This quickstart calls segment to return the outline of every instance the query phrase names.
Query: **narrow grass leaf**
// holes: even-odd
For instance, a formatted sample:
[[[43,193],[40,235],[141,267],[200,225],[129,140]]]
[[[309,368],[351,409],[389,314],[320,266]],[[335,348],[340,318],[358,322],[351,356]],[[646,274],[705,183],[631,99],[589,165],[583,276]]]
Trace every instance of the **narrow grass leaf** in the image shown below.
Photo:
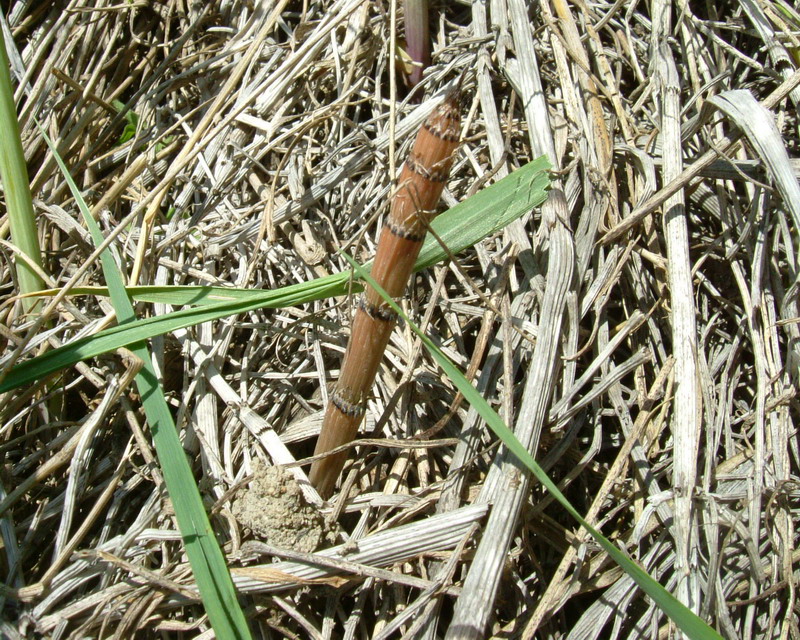
[[[27,167],[20,138],[19,127],[10,75],[10,66],[6,51],[2,29],[0,29],[0,129],[2,133],[0,144],[0,180],[3,186],[11,238],[16,247],[35,264],[42,268],[41,251],[38,238],[37,226],[34,214]],[[17,259],[14,264],[20,293],[25,294],[37,291],[44,287],[43,280],[35,270],[23,260]],[[23,298],[22,303],[25,312],[35,310],[39,302],[33,298]]]
[[[135,377],[168,492],[171,499],[188,558],[207,614],[217,637],[226,638],[247,639],[251,637],[223,556],[210,525],[196,484],[151,360],[149,350],[142,340],[130,345],[131,350],[143,363],[142,371]],[[120,325],[133,324],[135,319],[134,310],[125,290],[121,274],[110,253],[107,249],[101,255],[101,263],[111,299]],[[95,244],[102,244],[103,236],[62,160],[44,131],[40,129],[58,164],[80,209]]]
[[[124,346],[130,346],[152,337],[169,333],[176,330],[262,308],[283,308],[337,295],[345,295],[350,289],[348,285],[349,273],[342,273],[271,291],[251,291],[249,296],[241,299],[207,304],[162,315],[120,324],[95,334],[78,339],[35,358],[23,362],[14,367],[0,385],[0,393],[22,386],[82,360],[102,354]],[[170,302],[175,303],[174,296]]]
[[[358,276],[376,289],[385,300],[420,338],[432,356],[468,402],[473,406],[507,448],[525,465],[550,493],[604,549],[637,584],[681,630],[694,640],[723,640],[721,636],[680,602],[627,555],[587,522],[560,491],[500,417],[439,348],[404,314],[402,310],[370,276],[365,270],[349,257],[345,255]]]
[[[544,202],[550,183],[548,171],[551,166],[545,155],[518,169],[491,186],[482,190],[438,216],[431,224],[432,229],[448,248],[451,254],[456,254],[480,240],[499,231],[510,223]],[[417,271],[446,259],[447,253],[433,234],[428,234],[415,265]]]
[[[126,293],[137,300],[197,306],[156,317],[135,320],[74,341],[15,366],[0,385],[0,392],[11,390],[85,359],[125,346],[179,329],[261,308],[284,308],[360,290],[360,285],[351,282],[351,272],[343,272],[322,278],[270,291],[215,287],[130,287]],[[500,181],[438,216],[431,226],[452,253],[456,253],[494,233],[544,201],[549,183],[547,158],[538,158]],[[448,255],[437,240],[429,237],[422,249],[414,270],[420,270],[445,259]],[[102,287],[76,287],[71,291],[76,294],[109,295],[109,289]]]

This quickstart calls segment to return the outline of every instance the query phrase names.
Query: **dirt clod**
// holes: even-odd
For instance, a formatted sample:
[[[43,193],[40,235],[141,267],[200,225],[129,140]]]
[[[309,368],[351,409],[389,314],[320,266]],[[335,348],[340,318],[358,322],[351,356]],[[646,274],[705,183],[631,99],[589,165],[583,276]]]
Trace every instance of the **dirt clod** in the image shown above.
[[[239,522],[268,544],[281,548],[310,553],[317,549],[326,536],[326,529],[323,517],[310,505],[305,502],[299,486],[294,478],[281,467],[274,466],[268,467],[259,461],[254,464],[254,474],[249,486],[242,489],[234,500],[232,507],[232,512]]]

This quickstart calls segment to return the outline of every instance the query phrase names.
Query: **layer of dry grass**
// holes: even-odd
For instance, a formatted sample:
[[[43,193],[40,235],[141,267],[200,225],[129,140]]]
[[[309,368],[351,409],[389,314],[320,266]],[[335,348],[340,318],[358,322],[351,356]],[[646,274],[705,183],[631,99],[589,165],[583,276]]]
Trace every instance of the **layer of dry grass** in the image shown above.
[[[391,6],[359,0],[294,3],[72,2],[1,4],[13,34],[23,137],[52,287],[63,287],[92,251],[73,201],[33,123],[36,117],[52,135],[106,233],[118,232],[115,249],[131,282],[275,288],[343,270],[338,248],[370,258],[396,169],[435,98],[466,66],[472,98],[465,116],[464,141],[443,200],[450,206],[540,154],[557,166],[553,184],[565,192],[571,274],[564,283],[564,320],[554,324],[554,374],[545,376],[532,354],[543,327],[542,306],[555,241],[537,211],[459,258],[461,269],[441,265],[416,276],[406,306],[516,430],[576,507],[726,638],[785,638],[799,635],[794,584],[798,402],[798,188],[791,156],[798,144],[798,25],[773,2],[681,7],[654,3],[435,4],[430,11],[434,63],[411,97],[391,69]],[[371,442],[360,447],[341,490],[323,513],[340,527],[339,577],[322,580],[293,554],[254,545],[230,512],[231,489],[250,474],[254,458],[276,461],[275,433],[297,461],[312,452],[329,381],[336,378],[352,301],[326,300],[300,308],[255,312],[152,340],[176,417],[231,568],[248,566],[241,551],[287,555],[277,568],[298,577],[249,568],[235,574],[254,627],[265,637],[513,637],[534,638],[656,637],[670,633],[668,621],[544,493],[498,456],[495,440],[437,371],[407,327],[394,334],[367,415]],[[135,395],[127,385],[113,402],[104,402],[111,379],[125,372],[125,360],[112,353],[65,372],[59,392],[43,399],[43,384],[8,395],[2,407],[3,497],[38,472],[37,482],[3,514],[4,633],[9,636],[104,637],[206,629]],[[51,320],[51,345],[110,323],[105,299],[75,296]],[[45,466],[89,415],[100,420],[94,436],[59,469]],[[13,344],[27,329],[18,302],[2,305],[2,343]],[[15,293],[8,248],[1,248],[0,295],[6,301]],[[165,314],[170,305],[138,305],[138,314]],[[81,284],[102,284],[98,265]],[[121,143],[127,122],[136,127],[132,138]]]

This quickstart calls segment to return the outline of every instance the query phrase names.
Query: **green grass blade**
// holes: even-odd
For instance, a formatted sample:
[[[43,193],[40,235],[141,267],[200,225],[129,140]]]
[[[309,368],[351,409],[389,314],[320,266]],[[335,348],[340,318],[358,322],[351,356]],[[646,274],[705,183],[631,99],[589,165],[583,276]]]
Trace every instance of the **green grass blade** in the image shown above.
[[[414,66],[408,77],[409,87],[415,87],[422,79],[424,70],[430,65],[430,50],[431,46],[429,32],[430,26],[429,5],[428,0],[405,0],[405,31],[407,52]]]
[[[343,272],[307,282],[269,291],[214,287],[132,287],[126,292],[137,300],[199,306],[155,317],[133,321],[72,342],[15,366],[0,385],[0,392],[11,390],[90,357],[179,329],[261,308],[279,308],[297,305],[358,290],[360,285],[350,286],[351,272]],[[455,254],[494,233],[544,201],[549,183],[547,172],[549,165],[545,158],[540,158],[517,170],[502,180],[440,215],[432,224],[433,230]],[[416,271],[447,258],[447,254],[436,239],[429,236],[415,265]],[[77,294],[109,295],[108,289],[100,287],[76,288],[71,291]]]
[[[11,238],[16,247],[35,264],[42,268],[41,255],[26,163],[21,143],[19,127],[11,82],[8,59],[2,30],[0,30],[0,129],[2,133],[0,140],[0,180],[3,186],[8,216]],[[23,260],[17,258],[15,267],[20,293],[25,294],[43,289],[44,283],[38,272]],[[40,304],[35,298],[24,298],[22,302],[25,312],[33,311]]]
[[[627,555],[587,522],[560,491],[521,443],[516,438],[511,430],[459,370],[429,338],[404,314],[402,310],[370,276],[365,270],[349,257],[345,255],[359,277],[369,283],[400,316],[420,338],[432,356],[468,402],[473,406],[507,448],[525,465],[550,493],[605,550],[636,583],[683,632],[694,640],[723,640],[721,636],[680,602]]]
[[[130,345],[131,350],[143,363],[142,371],[136,376],[136,381],[168,492],[170,496],[187,555],[206,612],[217,637],[247,640],[251,637],[224,558],[210,525],[196,484],[177,432],[167,403],[153,367],[149,350],[142,340]],[[101,255],[101,264],[118,320],[121,325],[134,324],[134,310],[125,290],[123,279],[110,253],[107,249]],[[62,160],[42,129],[42,134],[53,153],[79,207],[95,244],[100,245],[103,241],[103,236]]]
[[[497,232],[513,221],[543,203],[547,196],[550,182],[548,171],[552,167],[546,157],[542,156],[518,169],[506,177],[441,214],[430,224],[433,230],[449,249],[451,254],[456,254],[480,240]],[[426,268],[445,259],[448,255],[433,234],[428,234],[415,264],[415,271]]]
[[[200,306],[118,325],[93,335],[75,340],[61,347],[21,363],[13,368],[0,385],[0,393],[26,384],[85,359],[180,329],[261,308],[281,308],[332,296],[343,295],[348,292],[349,273],[341,273],[316,280],[271,291],[251,291],[247,298]]]
[[[481,191],[435,218],[430,226],[454,255],[497,232],[522,215],[544,202],[549,186],[548,172],[550,165],[546,157],[542,156],[518,169],[502,180]],[[239,288],[189,285],[191,286],[134,286],[126,289],[129,296],[138,301],[179,305],[203,305],[227,301],[256,299],[265,292]],[[427,236],[413,270],[419,271],[445,259],[447,255],[438,240],[432,234]],[[72,295],[97,295],[108,296],[108,289],[104,287],[72,287]],[[320,280],[330,280],[331,287],[337,288],[340,280],[349,278],[348,274],[337,274]],[[40,295],[52,295],[54,290],[45,290]],[[296,304],[319,299],[315,297],[300,301]],[[329,295],[342,295],[337,290]]]
[[[215,541],[164,399],[151,366],[144,340],[179,329],[259,308],[292,306],[331,296],[343,295],[351,289],[347,272],[272,291],[255,291],[214,287],[132,287],[129,292],[123,288],[121,276],[107,251],[102,257],[108,288],[75,288],[73,293],[110,295],[119,319],[119,325],[95,335],[77,340],[14,367],[0,386],[0,392],[10,390],[84,359],[128,345],[146,364],[137,379],[166,481],[197,582],[212,624],[220,637],[246,637],[246,626],[237,603],[222,555]],[[540,158],[517,170],[509,176],[439,216],[433,225],[435,231],[453,251],[458,251],[495,232],[544,201],[549,184],[547,159]],[[143,300],[198,306],[157,317],[138,320],[134,317],[129,295]],[[414,268],[421,269],[444,259],[447,254],[435,239],[429,237]],[[58,159],[97,243],[103,241],[99,231],[59,158]],[[230,629],[230,634],[223,634],[222,629]]]

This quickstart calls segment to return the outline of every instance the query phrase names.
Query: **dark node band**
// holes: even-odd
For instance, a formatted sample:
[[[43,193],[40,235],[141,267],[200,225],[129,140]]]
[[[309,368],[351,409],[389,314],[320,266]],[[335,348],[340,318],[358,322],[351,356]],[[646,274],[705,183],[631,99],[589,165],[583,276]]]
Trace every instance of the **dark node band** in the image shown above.
[[[447,181],[449,174],[449,167],[443,167],[440,163],[436,163],[433,168],[429,169],[419,162],[415,153],[411,152],[406,161],[406,165],[410,170],[431,182],[444,183]]]
[[[408,229],[399,225],[398,225],[388,218],[384,221],[384,225],[392,234],[404,239],[414,242],[421,242],[425,239],[426,231],[418,232],[414,229]]]
[[[460,109],[457,101],[451,101],[447,100],[436,108],[433,114],[428,120],[435,120],[438,118],[445,118],[452,121],[460,121]]]
[[[424,122],[423,128],[435,137],[449,142],[453,142],[457,143],[459,140],[459,134],[450,130],[450,128],[446,126],[442,127],[437,123]]]
[[[338,390],[337,390],[331,394],[331,402],[339,411],[348,416],[354,418],[363,416],[366,411],[365,403],[354,403],[344,399]]]
[[[357,307],[373,319],[385,322],[397,322],[397,314],[394,310],[387,306],[370,304],[366,299],[362,294]]]

